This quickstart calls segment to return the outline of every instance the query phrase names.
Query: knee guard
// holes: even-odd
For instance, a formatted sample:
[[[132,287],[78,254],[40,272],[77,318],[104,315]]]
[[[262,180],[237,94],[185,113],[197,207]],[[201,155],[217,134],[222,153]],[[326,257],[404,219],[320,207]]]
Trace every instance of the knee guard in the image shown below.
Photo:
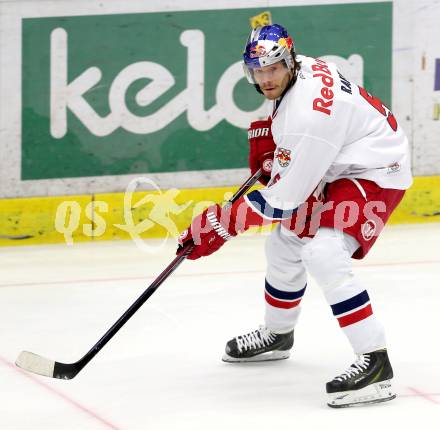
[[[353,277],[350,251],[345,243],[343,233],[330,229],[320,229],[316,237],[303,246],[301,254],[302,260],[309,273],[324,290],[326,292],[338,287]]]

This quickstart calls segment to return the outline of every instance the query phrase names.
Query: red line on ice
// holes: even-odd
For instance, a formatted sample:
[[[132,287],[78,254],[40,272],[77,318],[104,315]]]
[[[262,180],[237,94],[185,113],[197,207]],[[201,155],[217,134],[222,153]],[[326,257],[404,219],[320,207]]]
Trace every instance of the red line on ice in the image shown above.
[[[41,285],[72,284],[107,282],[112,282],[142,280],[146,281],[149,280],[154,280],[159,273],[159,268],[157,275],[150,275],[130,277],[101,278],[93,279],[60,280],[58,281],[45,281],[29,282],[5,284],[0,284],[0,288],[15,287],[21,287]],[[258,270],[247,270],[245,271],[217,272],[209,272],[193,274],[194,273],[182,274],[173,274],[173,278],[188,277],[213,276],[238,275],[262,273],[266,271]],[[413,262],[405,262],[399,263],[395,262],[387,263],[358,264],[354,265],[355,269],[386,266],[400,266],[432,264],[440,265],[440,261],[415,261]]]
[[[71,405],[98,421],[106,427],[115,430],[120,430],[120,428],[110,422],[90,409],[82,405],[76,401],[70,398],[61,392],[46,384],[42,382],[36,377],[29,373],[22,370],[17,367],[12,363],[0,356],[0,363],[12,369],[36,384],[50,392],[53,395],[62,399]]]
[[[430,393],[426,393],[419,390],[415,388],[411,387],[407,387],[409,391],[411,391],[415,395],[419,397],[421,397],[430,402],[435,404],[440,405],[440,401],[436,400],[438,399],[433,398],[433,396],[437,396],[439,394]]]

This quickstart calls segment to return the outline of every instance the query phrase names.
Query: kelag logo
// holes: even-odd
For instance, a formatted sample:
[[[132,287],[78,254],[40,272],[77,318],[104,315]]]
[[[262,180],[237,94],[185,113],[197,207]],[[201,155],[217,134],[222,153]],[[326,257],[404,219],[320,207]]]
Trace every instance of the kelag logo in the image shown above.
[[[171,100],[152,114],[144,116],[137,115],[129,110],[125,100],[128,88],[137,80],[150,79],[150,83],[137,93],[135,99],[139,106],[148,106],[163,95],[175,85],[175,79],[168,69],[160,64],[149,61],[142,61],[130,64],[118,73],[109,89],[108,103],[111,113],[100,118],[83,96],[101,83],[102,71],[97,67],[90,67],[71,82],[67,82],[67,32],[61,28],[56,28],[51,35],[51,55],[52,59],[50,84],[51,100],[51,133],[53,137],[62,138],[67,134],[67,109],[73,112],[86,128],[96,136],[107,136],[120,127],[137,134],[148,134],[161,130],[186,111],[189,126],[198,131],[206,131],[211,129],[224,119],[236,127],[247,128],[251,121],[264,113],[263,109],[247,112],[240,109],[234,102],[233,93],[235,86],[243,77],[243,69],[240,61],[234,63],[224,71],[219,80],[215,92],[216,104],[208,110],[204,110],[204,84],[205,80],[204,55],[204,34],[199,30],[187,30],[181,33],[180,38],[181,47],[177,46],[177,49],[187,48],[187,61],[185,65],[187,72],[187,87]]]
[[[263,98],[245,81],[240,63],[242,49],[249,31],[249,17],[261,12],[258,8],[230,10],[39,18],[23,19],[22,118],[22,179],[38,179],[222,169],[245,167],[248,149],[246,131],[248,124],[263,113]],[[391,73],[391,2],[337,5],[271,8],[273,20],[287,26],[294,37],[299,53],[315,56],[332,56],[346,62],[359,61],[365,87],[389,104]]]

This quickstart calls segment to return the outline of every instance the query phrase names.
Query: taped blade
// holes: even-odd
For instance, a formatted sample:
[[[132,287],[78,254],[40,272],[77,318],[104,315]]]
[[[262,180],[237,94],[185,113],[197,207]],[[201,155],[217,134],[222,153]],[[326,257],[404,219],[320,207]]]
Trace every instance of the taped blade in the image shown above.
[[[22,351],[19,355],[15,363],[19,367],[27,371],[44,376],[53,377],[54,373],[55,361],[51,360],[30,352],[26,351]]]

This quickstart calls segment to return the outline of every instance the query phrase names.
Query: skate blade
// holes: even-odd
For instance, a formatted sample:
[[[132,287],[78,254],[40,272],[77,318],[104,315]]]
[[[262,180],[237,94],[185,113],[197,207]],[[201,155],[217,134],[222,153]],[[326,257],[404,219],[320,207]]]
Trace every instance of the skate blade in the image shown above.
[[[388,401],[397,397],[392,388],[391,380],[387,380],[369,385],[359,390],[333,393],[328,393],[328,406],[335,408],[339,408],[364,405]]]
[[[273,361],[286,359],[290,357],[290,351],[273,351],[271,352],[257,355],[252,357],[248,357],[238,358],[232,357],[226,354],[222,357],[222,361],[231,363],[250,362],[256,362]]]

